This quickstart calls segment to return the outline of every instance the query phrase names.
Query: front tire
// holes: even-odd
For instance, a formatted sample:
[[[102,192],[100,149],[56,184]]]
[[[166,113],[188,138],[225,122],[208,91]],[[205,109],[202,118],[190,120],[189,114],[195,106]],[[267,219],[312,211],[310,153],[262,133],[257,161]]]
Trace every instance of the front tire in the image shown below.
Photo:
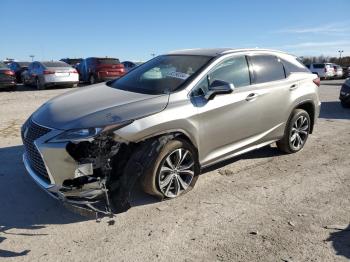
[[[161,199],[168,198],[174,198],[184,194],[191,190],[194,186],[198,178],[200,171],[197,153],[193,146],[185,140],[178,138],[169,141],[162,147],[157,150],[155,160],[145,174],[142,182],[143,190],[147,193],[156,196]]]
[[[295,153],[301,150],[304,146],[310,133],[311,123],[309,114],[303,109],[295,109],[292,113],[291,117],[290,117],[286,127],[284,136],[281,140],[276,143],[278,148],[282,151],[286,153]]]

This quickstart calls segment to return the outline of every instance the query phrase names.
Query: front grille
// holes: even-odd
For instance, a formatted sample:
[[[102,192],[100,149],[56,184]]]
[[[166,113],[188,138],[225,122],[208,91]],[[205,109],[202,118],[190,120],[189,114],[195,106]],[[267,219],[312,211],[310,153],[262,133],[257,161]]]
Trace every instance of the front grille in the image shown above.
[[[29,118],[23,126],[21,133],[22,138],[25,150],[31,167],[36,173],[39,176],[48,183],[50,183],[49,177],[44,163],[42,158],[39,152],[34,144],[34,141],[39,138],[51,131],[51,129],[40,126],[35,123]]]

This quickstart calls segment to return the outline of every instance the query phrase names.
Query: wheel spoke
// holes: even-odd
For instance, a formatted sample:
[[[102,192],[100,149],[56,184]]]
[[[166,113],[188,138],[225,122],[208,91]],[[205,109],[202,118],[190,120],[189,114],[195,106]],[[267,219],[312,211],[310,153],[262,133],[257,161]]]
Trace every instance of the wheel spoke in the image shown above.
[[[188,170],[179,170],[179,173],[183,174],[187,174],[191,176],[194,176],[194,172],[192,170],[186,169]]]
[[[174,178],[174,194],[175,196],[179,195],[180,191],[180,184],[178,176],[174,176],[175,180]]]
[[[307,136],[308,133],[305,131],[301,130],[300,129],[299,134],[304,134],[302,135]]]
[[[171,154],[166,158],[166,162],[171,169],[175,169],[175,167],[171,159]]]
[[[183,189],[184,190],[186,190],[188,188],[188,184],[184,181],[180,175],[178,176],[177,177],[177,178],[179,182],[179,183]]]
[[[291,136],[290,140],[291,142],[295,141],[297,134],[296,132]]]
[[[184,154],[182,156],[179,162],[178,168],[179,167],[181,167],[181,165],[186,158],[189,152],[189,151],[186,150]]]
[[[163,188],[169,185],[169,183],[170,185],[173,177],[173,174],[170,174],[166,176],[164,180],[160,181],[160,188]]]
[[[168,195],[170,187],[171,187],[173,180],[174,176],[171,176],[170,182],[169,183],[167,187],[165,192],[163,193],[166,195]]]

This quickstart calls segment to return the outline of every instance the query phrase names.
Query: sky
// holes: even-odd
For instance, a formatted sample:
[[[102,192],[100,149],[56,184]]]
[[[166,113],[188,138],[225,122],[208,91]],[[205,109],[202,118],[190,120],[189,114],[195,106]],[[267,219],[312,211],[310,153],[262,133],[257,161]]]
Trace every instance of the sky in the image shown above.
[[[126,1],[107,0],[0,0],[0,24],[2,25],[0,35],[0,60],[8,57],[30,62],[30,55],[35,55],[34,60],[56,60],[66,57],[78,57],[101,56],[115,57],[121,60],[145,61],[151,58],[151,54],[162,54],[172,50],[195,48],[231,47],[236,48],[269,48],[282,50],[300,56],[322,55],[329,56],[339,56],[338,50],[344,50],[343,56],[350,55],[350,0],[274,0],[266,1],[252,0],[248,1],[216,0],[133,0]]]

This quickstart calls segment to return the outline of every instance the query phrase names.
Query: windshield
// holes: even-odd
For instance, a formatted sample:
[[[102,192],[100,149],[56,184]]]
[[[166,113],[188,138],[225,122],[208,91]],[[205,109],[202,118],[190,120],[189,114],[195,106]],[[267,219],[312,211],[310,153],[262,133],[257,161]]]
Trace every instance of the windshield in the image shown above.
[[[123,90],[134,92],[149,94],[165,94],[176,90],[189,78],[196,73],[210,61],[211,57],[190,55],[162,55],[164,56],[159,56],[139,66],[124,76],[110,84],[112,87]]]

